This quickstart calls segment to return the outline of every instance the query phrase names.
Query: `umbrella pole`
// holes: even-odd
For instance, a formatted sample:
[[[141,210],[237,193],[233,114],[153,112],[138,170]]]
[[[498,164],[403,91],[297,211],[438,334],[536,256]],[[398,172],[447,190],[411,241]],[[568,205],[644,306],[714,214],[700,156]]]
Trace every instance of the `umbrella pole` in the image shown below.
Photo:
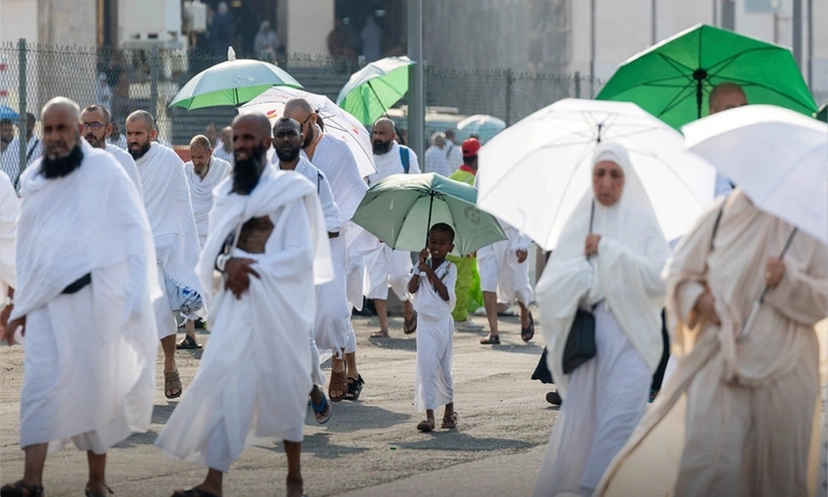
[[[696,81],[696,87],[697,119],[702,117],[703,85],[703,83],[708,75],[706,70],[700,68],[693,71],[693,77]]]
[[[770,290],[768,286],[766,285],[759,299],[754,304],[750,314],[741,334],[737,337],[737,341],[741,341],[747,338],[757,318],[760,309],[763,304],[767,294]],[[798,229],[794,228],[787,240],[779,257],[780,260],[783,259]]]
[[[369,88],[374,95],[378,103],[383,111],[383,117],[388,117],[387,110],[382,104],[378,95],[373,87],[372,83],[369,81],[367,84]],[[396,135],[401,139],[402,145],[406,145],[405,141],[402,136],[399,129],[395,123],[394,128]]]
[[[431,226],[432,211],[434,194],[432,192],[430,195],[429,208],[427,224],[426,237],[425,245],[424,249],[428,247],[428,241],[429,233]]]

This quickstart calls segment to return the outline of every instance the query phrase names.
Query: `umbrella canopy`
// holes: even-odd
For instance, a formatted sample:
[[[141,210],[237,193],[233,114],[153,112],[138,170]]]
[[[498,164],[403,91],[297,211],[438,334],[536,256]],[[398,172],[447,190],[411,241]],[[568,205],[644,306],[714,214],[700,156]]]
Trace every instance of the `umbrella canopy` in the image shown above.
[[[632,101],[676,129],[707,114],[709,93],[718,83],[733,82],[742,87],[750,104],[770,104],[785,107],[811,116],[816,110],[816,104],[789,49],[707,25],[699,25],[676,35],[631,58],[622,64],[597,96],[598,100]]]
[[[19,116],[18,113],[6,105],[0,103],[0,119],[17,120]]]
[[[387,57],[371,63],[353,74],[341,90],[337,98],[337,105],[341,107],[354,116],[364,125],[369,126],[382,116],[406,94],[408,90],[409,72],[408,67],[415,63],[407,57]]]
[[[761,209],[792,224],[801,230],[828,244],[828,146],[828,124],[779,107],[760,105],[751,105],[715,114],[684,127],[686,145],[690,150],[711,162],[721,173],[729,178]]]
[[[169,105],[182,107],[188,110],[214,106],[229,105],[235,106],[248,102],[274,86],[287,86],[302,89],[302,85],[284,70],[272,64],[262,61],[246,59],[226,61],[215,65],[194,76],[178,93]]]
[[[563,99],[531,115],[497,135],[479,151],[478,206],[525,233],[543,248],[550,250],[554,248],[564,224],[581,198],[591,185],[593,151],[600,140],[616,142],[627,148],[633,166],[652,204],[661,227],[668,240],[679,237],[687,231],[706,205],[714,198],[715,170],[705,161],[685,151],[681,134],[634,104],[573,99]]]
[[[365,177],[376,172],[373,160],[373,153],[369,132],[354,117],[338,107],[327,97],[288,87],[272,87],[238,109],[240,114],[255,112],[265,114],[273,122],[284,115],[284,109],[287,102],[295,98],[303,98],[307,101],[323,121],[325,132],[342,139],[347,143],[356,160],[361,176]]]
[[[817,112],[814,117],[819,120],[824,122],[828,122],[828,103],[826,103],[821,106]]]
[[[430,226],[441,222],[450,225],[455,230],[454,255],[466,255],[495,242],[507,239],[498,221],[492,216],[479,210],[475,205],[477,193],[474,187],[433,173],[423,174],[398,174],[387,177],[370,188],[354,214],[353,221],[393,248],[414,251],[423,250]]]
[[[477,135],[482,143],[484,143],[492,138],[501,131],[506,128],[506,123],[500,119],[489,115],[477,114],[464,119],[457,124],[457,130],[463,134],[466,138],[470,135]]]

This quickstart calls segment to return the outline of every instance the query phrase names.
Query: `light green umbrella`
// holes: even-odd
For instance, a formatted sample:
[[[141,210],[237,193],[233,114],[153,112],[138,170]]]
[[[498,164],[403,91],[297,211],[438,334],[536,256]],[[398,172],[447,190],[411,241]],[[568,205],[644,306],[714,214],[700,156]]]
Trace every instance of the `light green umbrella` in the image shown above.
[[[371,63],[352,75],[349,80],[343,87],[337,98],[336,104],[356,117],[362,124],[370,127],[377,119],[386,114],[387,110],[401,100],[408,91],[409,79],[409,66],[415,63],[407,57],[387,57]]]
[[[477,190],[471,186],[433,173],[423,174],[398,174],[387,177],[370,188],[354,214],[353,221],[393,248],[418,252],[424,248],[430,227],[438,223],[446,223],[455,230],[454,255],[468,255],[480,248],[495,242],[507,239],[497,219],[476,207]]]
[[[229,60],[215,65],[194,76],[178,93],[170,103],[170,107],[175,106],[182,107],[189,110],[207,107],[227,105],[238,106],[255,98],[273,86],[287,86],[302,89],[302,85],[283,69],[267,62],[249,59],[235,59],[234,53],[230,52]]]
[[[699,25],[673,36],[622,63],[595,99],[632,102],[677,129],[681,126],[702,117],[707,114],[709,93],[716,85],[727,82],[737,83],[744,89],[749,104],[769,104],[787,108],[810,116],[818,109],[789,49],[708,25]]]

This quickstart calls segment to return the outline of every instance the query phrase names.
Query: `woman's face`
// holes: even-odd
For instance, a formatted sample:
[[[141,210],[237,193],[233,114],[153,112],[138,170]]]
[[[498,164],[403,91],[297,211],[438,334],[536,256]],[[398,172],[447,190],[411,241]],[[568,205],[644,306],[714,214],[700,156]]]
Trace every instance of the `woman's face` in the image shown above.
[[[592,180],[595,199],[602,205],[606,207],[610,207],[619,201],[625,182],[624,170],[617,164],[611,161],[601,161],[594,166]]]

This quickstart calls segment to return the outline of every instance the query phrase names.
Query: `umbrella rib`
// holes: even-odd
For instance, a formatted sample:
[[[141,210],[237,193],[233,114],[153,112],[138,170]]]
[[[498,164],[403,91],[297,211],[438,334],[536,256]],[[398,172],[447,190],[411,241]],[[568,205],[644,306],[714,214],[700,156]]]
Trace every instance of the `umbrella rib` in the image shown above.
[[[683,101],[691,95],[684,93],[688,90],[693,90],[692,86],[695,84],[691,81],[683,87],[681,91],[677,92],[675,96],[667,103],[657,115],[658,118],[679,105]]]
[[[680,76],[690,79],[681,69],[688,71],[692,74],[694,68],[686,65],[673,58],[661,53],[658,53],[658,56],[666,62],[676,70]]]
[[[739,58],[745,55],[759,51],[766,51],[771,50],[776,51],[778,47],[753,47],[755,48],[748,49],[732,55],[715,63],[707,70],[709,76],[712,73],[718,73],[725,69]]]

